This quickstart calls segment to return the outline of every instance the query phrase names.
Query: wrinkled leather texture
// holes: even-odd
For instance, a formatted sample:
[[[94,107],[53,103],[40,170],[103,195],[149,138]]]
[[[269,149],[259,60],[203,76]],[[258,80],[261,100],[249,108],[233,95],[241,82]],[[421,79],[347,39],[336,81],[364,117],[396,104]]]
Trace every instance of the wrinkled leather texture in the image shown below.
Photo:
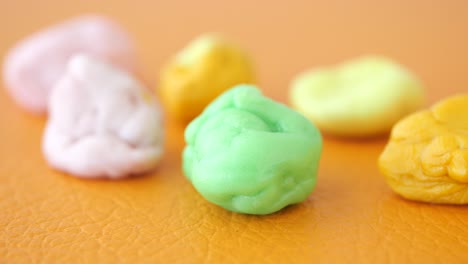
[[[41,155],[40,144],[45,120],[22,112],[7,96],[4,87],[0,83],[0,263],[301,263],[468,263],[468,208],[464,206],[442,206],[406,201],[391,191],[377,167],[377,158],[384,148],[387,138],[363,141],[324,138],[324,148],[319,170],[317,187],[305,202],[268,216],[249,216],[232,213],[206,202],[181,174],[181,152],[184,146],[183,128],[168,118],[166,152],[155,172],[141,177],[118,181],[94,181],[77,179],[50,169]],[[287,85],[294,74],[311,64],[331,63],[377,47],[390,53],[414,70],[427,84],[430,103],[450,94],[466,91],[468,60],[468,21],[468,7],[464,1],[438,1],[425,5],[426,1],[351,1],[337,5],[304,0],[288,2],[288,13],[282,1],[259,1],[253,6],[252,1],[242,0],[231,6],[221,1],[188,1],[183,5],[177,1],[141,1],[146,5],[136,6],[134,1],[78,1],[41,0],[40,1],[2,1],[0,12],[0,58],[14,41],[37,28],[84,10],[102,10],[114,15],[134,34],[152,81],[166,58],[187,40],[205,30],[214,28],[209,21],[218,21],[217,29],[236,35],[255,56],[266,95],[286,103]],[[240,26],[237,18],[241,12],[244,20]],[[175,21],[179,23],[177,27],[167,27]],[[286,41],[277,40],[280,34]],[[396,38],[404,38],[404,45]]]

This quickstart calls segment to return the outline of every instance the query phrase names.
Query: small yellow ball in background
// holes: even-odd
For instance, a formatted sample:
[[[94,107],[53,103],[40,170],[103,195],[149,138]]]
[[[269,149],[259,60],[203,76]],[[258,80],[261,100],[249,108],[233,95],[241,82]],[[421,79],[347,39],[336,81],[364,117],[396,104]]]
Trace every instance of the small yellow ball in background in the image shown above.
[[[209,103],[223,92],[238,84],[248,84],[254,82],[254,72],[251,60],[246,52],[234,44],[229,42],[220,36],[215,34],[206,34],[200,36],[191,42],[168,63],[163,70],[161,76],[159,89],[161,98],[167,109],[169,115],[184,122],[188,122],[200,114]]]

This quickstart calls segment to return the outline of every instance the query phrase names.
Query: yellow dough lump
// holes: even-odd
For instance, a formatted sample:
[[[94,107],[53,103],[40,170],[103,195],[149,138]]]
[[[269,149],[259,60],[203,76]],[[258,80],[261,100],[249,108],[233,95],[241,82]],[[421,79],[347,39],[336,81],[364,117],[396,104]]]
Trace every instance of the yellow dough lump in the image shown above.
[[[169,114],[179,120],[187,122],[198,116],[211,101],[228,89],[236,85],[253,83],[254,79],[253,69],[250,58],[242,49],[218,36],[213,34],[205,34],[197,38],[193,41],[172,59],[162,72],[160,83],[160,92],[163,102],[168,110]]]
[[[461,204],[468,204],[468,94],[445,99],[434,106],[429,110],[416,113],[402,120],[393,128],[389,142],[379,159],[379,166],[391,188],[399,194],[408,199],[434,203]]]
[[[395,123],[404,116],[422,107],[424,94],[420,82],[407,70],[388,58],[377,56],[367,56],[340,64],[334,67],[313,69],[301,74],[291,83],[290,98],[292,106],[316,124],[323,132],[340,136],[357,137],[372,136],[388,132]]]

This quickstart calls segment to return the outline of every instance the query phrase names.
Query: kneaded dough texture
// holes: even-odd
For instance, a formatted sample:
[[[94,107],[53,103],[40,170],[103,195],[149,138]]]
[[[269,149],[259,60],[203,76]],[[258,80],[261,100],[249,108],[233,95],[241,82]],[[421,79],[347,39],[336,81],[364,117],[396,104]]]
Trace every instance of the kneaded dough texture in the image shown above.
[[[358,137],[367,137],[389,132],[391,128],[399,119],[421,107],[424,100],[424,95],[421,83],[406,69],[389,59],[381,56],[365,56],[340,64],[334,67],[313,69],[299,75],[292,82],[290,92],[290,98],[292,106],[316,124],[323,132],[339,136]]]
[[[206,106],[219,95],[230,88],[238,84],[246,84],[254,82],[254,72],[251,60],[246,52],[236,45],[215,34],[203,34],[190,43],[181,51],[166,65],[161,74],[159,91],[164,104],[167,109],[169,114],[179,120],[186,122],[190,121],[201,113]]]
[[[51,166],[79,177],[90,178],[108,178],[115,179],[145,172],[154,168],[157,164],[163,151],[163,130],[161,122],[161,112],[155,99],[149,90],[127,73],[111,66],[95,58],[84,55],[76,55],[69,61],[65,74],[57,83],[52,92],[49,103],[49,119],[47,123],[43,139],[43,151],[48,162]]]
[[[183,168],[186,176],[206,199],[231,211],[250,214],[269,214],[277,211],[290,204],[298,203],[306,199],[313,189],[316,183],[317,168],[322,148],[322,140],[319,132],[312,123],[296,112],[263,96],[254,86],[240,85],[226,92],[209,105],[204,112],[187,127],[185,134],[187,145],[183,154]]]
[[[52,88],[63,75],[68,61],[72,56],[78,53],[85,53],[101,59],[128,71],[137,72],[137,65],[136,51],[127,32],[111,19],[97,15],[83,15],[44,29],[26,38],[13,47],[6,57],[3,70],[6,87],[13,98],[19,105],[28,111],[39,114],[45,114],[47,110],[47,102]]]
[[[434,203],[461,204],[468,204],[468,95],[459,95],[441,101],[428,110],[416,113],[402,120],[393,128],[390,140],[379,159],[379,166],[391,188],[399,194],[409,199]]]

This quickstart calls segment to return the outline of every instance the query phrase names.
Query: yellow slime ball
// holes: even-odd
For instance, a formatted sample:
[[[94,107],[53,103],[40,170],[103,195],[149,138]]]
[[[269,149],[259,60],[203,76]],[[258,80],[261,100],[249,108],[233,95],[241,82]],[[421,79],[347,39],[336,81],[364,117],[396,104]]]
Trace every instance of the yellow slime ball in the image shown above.
[[[468,95],[462,95],[450,98],[438,103],[429,110],[416,113],[402,120],[393,128],[390,141],[379,158],[379,166],[388,183],[393,190],[404,197],[413,200],[436,203],[459,204],[468,204]]]
[[[241,48],[225,40],[219,36],[211,34],[207,34],[199,37],[192,42],[174,57],[166,66],[162,72],[160,82],[160,94],[164,103],[168,110],[169,114],[180,120],[187,122],[198,116],[207,105],[214,99],[228,89],[238,84],[244,84],[253,83],[254,79],[253,68],[249,57]]]
[[[387,58],[375,56],[368,56],[341,64],[334,67],[313,69],[298,76],[292,83],[290,93],[290,98],[292,106],[316,124],[323,132],[340,136],[366,137],[388,132],[395,123],[404,116],[418,109],[423,103],[423,90],[420,83],[411,73],[401,66]]]

